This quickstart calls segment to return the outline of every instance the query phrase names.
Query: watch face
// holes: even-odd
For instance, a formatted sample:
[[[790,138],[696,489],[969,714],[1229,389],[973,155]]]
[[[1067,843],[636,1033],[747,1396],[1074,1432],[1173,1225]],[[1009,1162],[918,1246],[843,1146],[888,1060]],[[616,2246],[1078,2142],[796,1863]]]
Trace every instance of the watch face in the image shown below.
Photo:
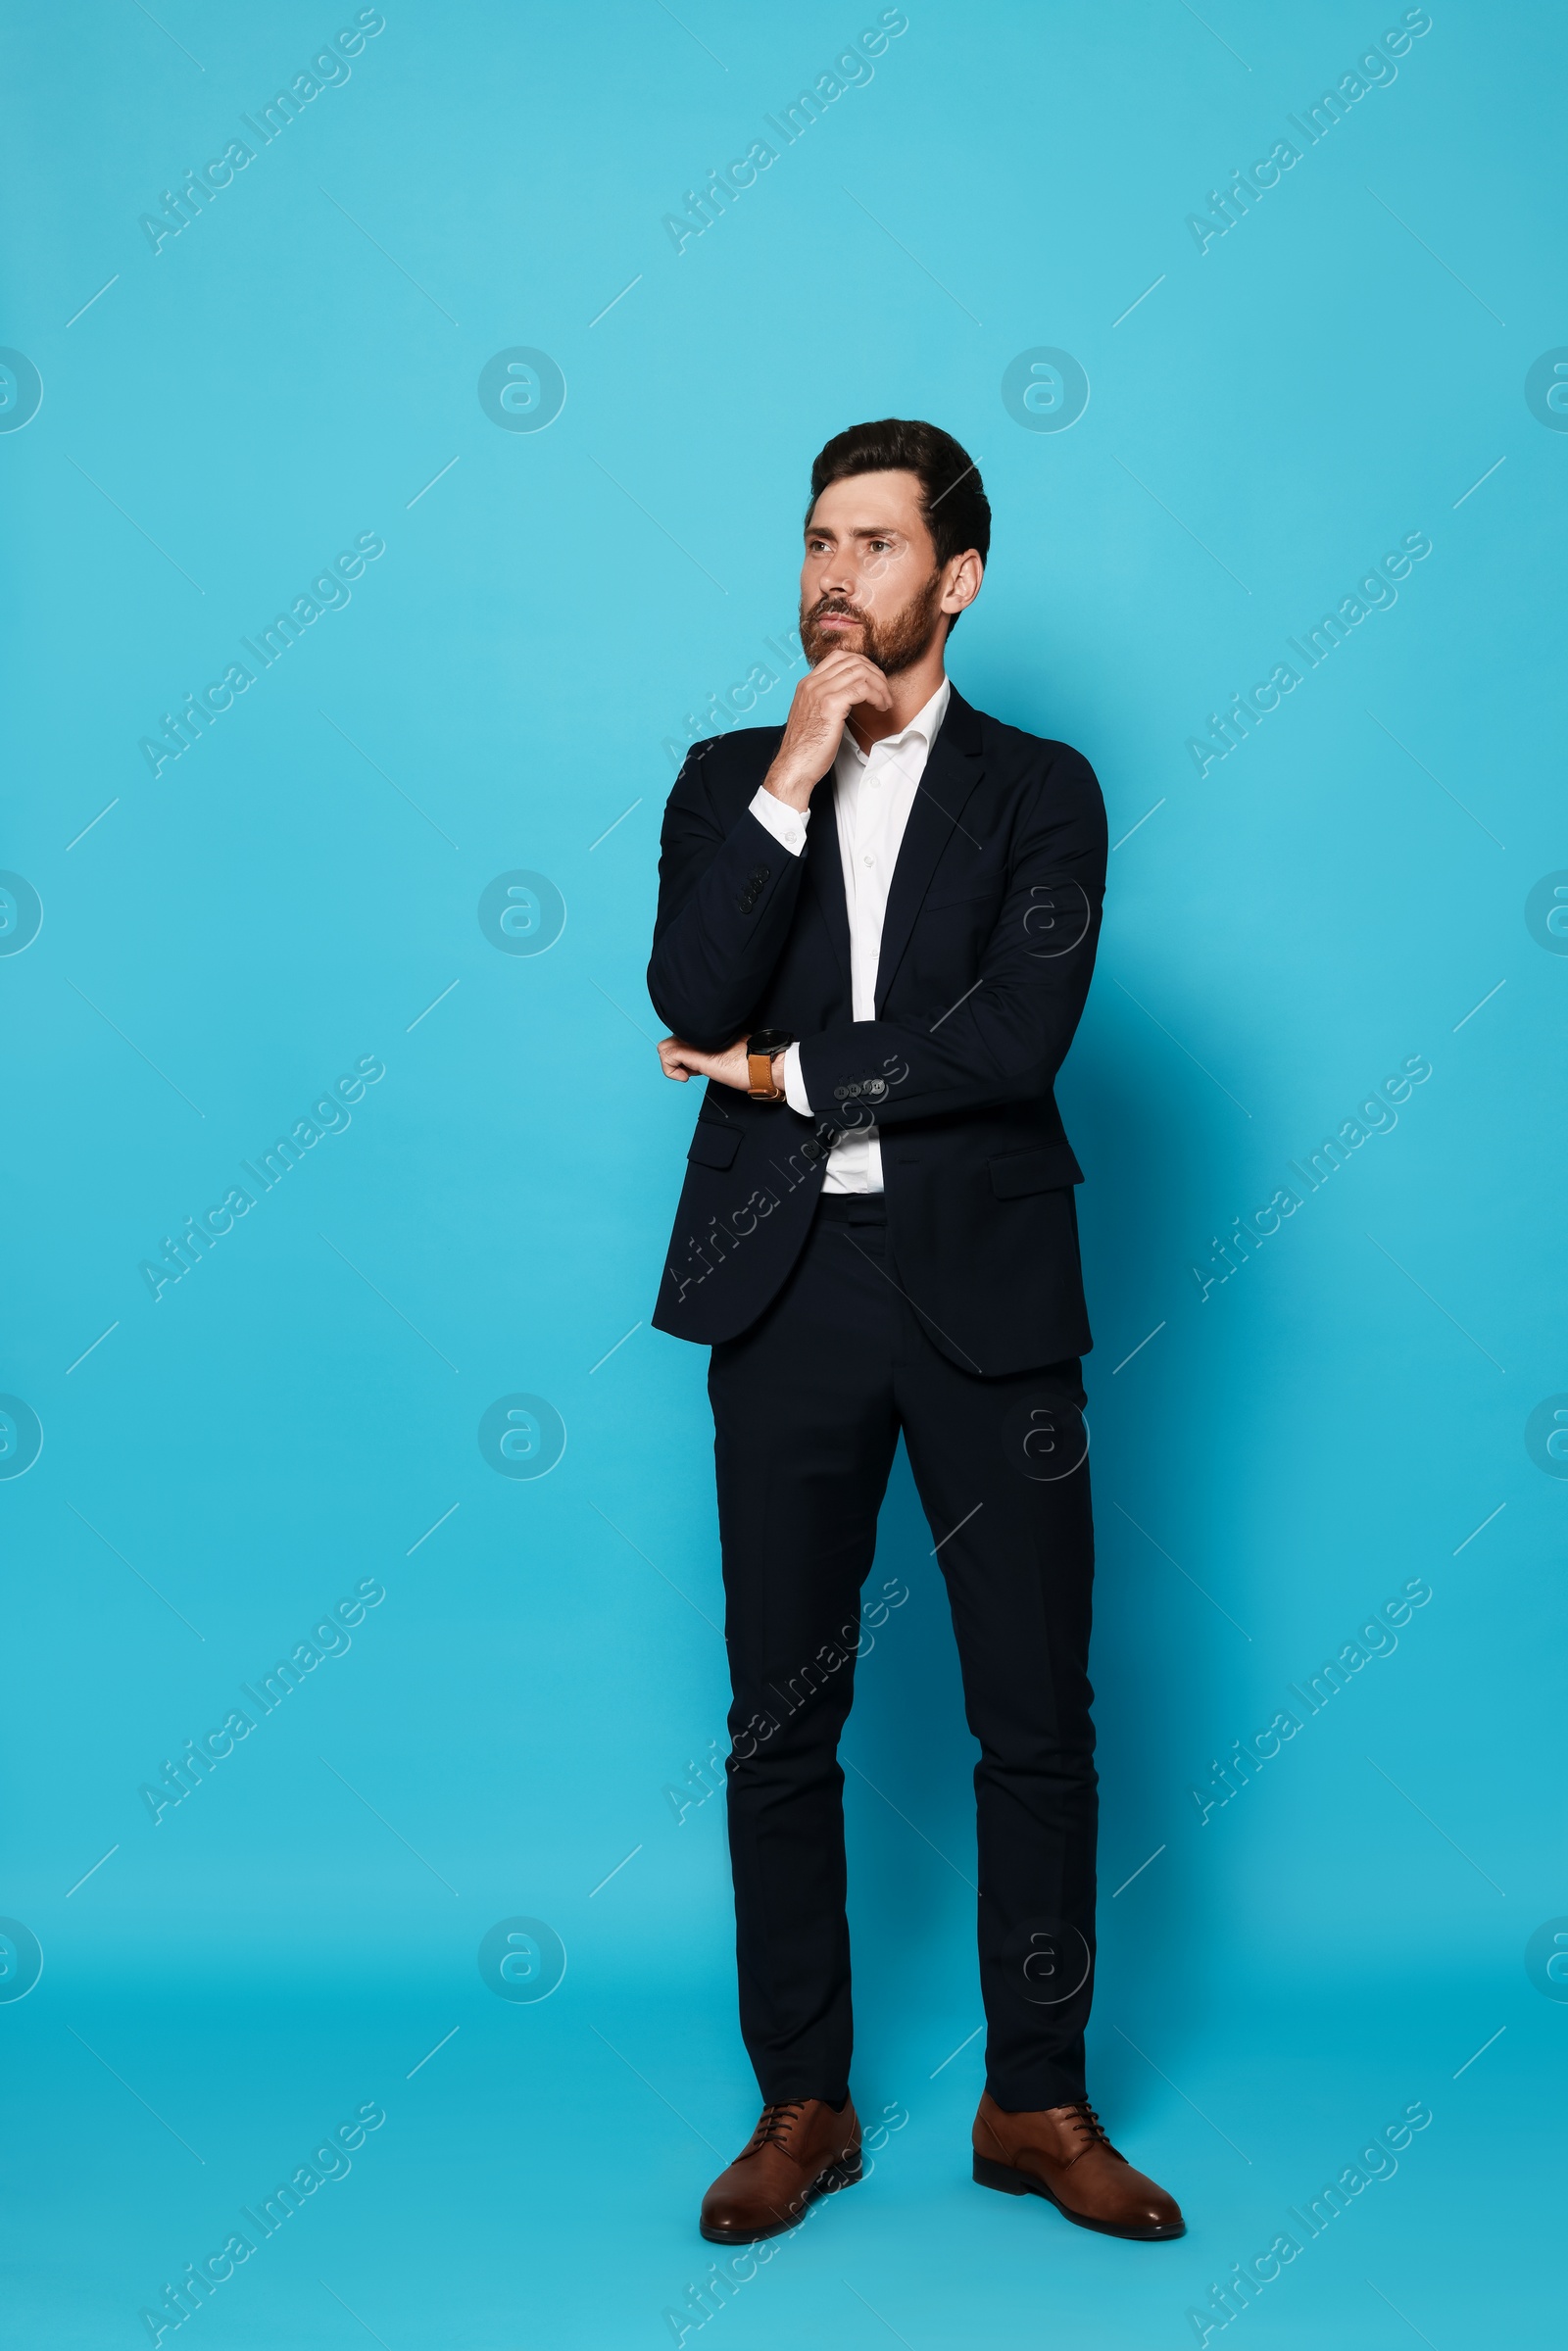
[[[771,1055],[783,1051],[794,1041],[790,1033],[779,1029],[768,1028],[753,1032],[747,1040],[747,1053],[757,1054],[765,1053]]]

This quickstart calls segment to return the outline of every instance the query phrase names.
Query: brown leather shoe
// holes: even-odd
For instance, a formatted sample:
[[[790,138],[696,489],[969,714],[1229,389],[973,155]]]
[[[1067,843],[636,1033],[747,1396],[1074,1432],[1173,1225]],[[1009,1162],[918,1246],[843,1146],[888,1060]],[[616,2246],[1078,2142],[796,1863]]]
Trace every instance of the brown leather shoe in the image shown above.
[[[776,2235],[795,2226],[812,2199],[858,2181],[861,2179],[861,2133],[852,2100],[836,2113],[824,2100],[812,2099],[765,2105],[749,2144],[708,2190],[701,2209],[700,2231],[708,2241],[747,2243]]]
[[[1031,2193],[1050,2199],[1069,2221],[1096,2231],[1138,2240],[1161,2240],[1184,2235],[1186,2226],[1176,2201],[1129,2163],[1112,2145],[1088,2100],[1035,2112],[1006,2113],[985,2092],[973,2125],[973,2178],[978,2183],[1016,2195]]]

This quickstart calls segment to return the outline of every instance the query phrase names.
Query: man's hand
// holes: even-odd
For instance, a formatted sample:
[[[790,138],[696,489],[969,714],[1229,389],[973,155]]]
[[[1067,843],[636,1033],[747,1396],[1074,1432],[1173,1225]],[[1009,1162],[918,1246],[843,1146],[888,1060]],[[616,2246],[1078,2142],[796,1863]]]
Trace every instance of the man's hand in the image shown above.
[[[865,657],[846,651],[830,653],[797,685],[779,750],[762,782],[769,793],[800,811],[808,808],[812,788],[833,765],[850,709],[867,703],[882,710],[892,708],[892,695],[884,673]]]
[[[750,1080],[745,1036],[720,1053],[704,1053],[672,1036],[662,1040],[657,1048],[664,1076],[684,1084],[692,1075],[707,1078],[744,1093],[749,1092]],[[784,1053],[774,1055],[771,1063],[773,1082],[782,1095],[784,1080]]]

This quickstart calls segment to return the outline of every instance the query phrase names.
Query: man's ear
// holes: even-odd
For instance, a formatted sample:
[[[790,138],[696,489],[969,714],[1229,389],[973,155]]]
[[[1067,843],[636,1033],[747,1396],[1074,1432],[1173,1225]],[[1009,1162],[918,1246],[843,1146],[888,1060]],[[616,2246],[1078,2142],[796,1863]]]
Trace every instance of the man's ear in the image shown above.
[[[947,584],[942,595],[940,610],[956,614],[962,612],[977,598],[983,580],[984,563],[977,550],[971,549],[951,560]]]

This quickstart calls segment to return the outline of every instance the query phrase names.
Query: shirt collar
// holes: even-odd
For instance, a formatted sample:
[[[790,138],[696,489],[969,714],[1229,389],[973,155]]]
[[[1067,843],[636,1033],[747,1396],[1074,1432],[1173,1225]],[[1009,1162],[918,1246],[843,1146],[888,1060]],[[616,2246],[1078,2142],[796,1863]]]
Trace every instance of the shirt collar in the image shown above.
[[[927,754],[943,722],[952,693],[951,682],[945,675],[936,692],[902,731],[872,746],[873,750],[880,749],[886,758],[893,756],[915,736],[919,736]],[[867,763],[870,754],[861,751],[847,722],[842,743],[853,755],[856,761],[862,767]]]

